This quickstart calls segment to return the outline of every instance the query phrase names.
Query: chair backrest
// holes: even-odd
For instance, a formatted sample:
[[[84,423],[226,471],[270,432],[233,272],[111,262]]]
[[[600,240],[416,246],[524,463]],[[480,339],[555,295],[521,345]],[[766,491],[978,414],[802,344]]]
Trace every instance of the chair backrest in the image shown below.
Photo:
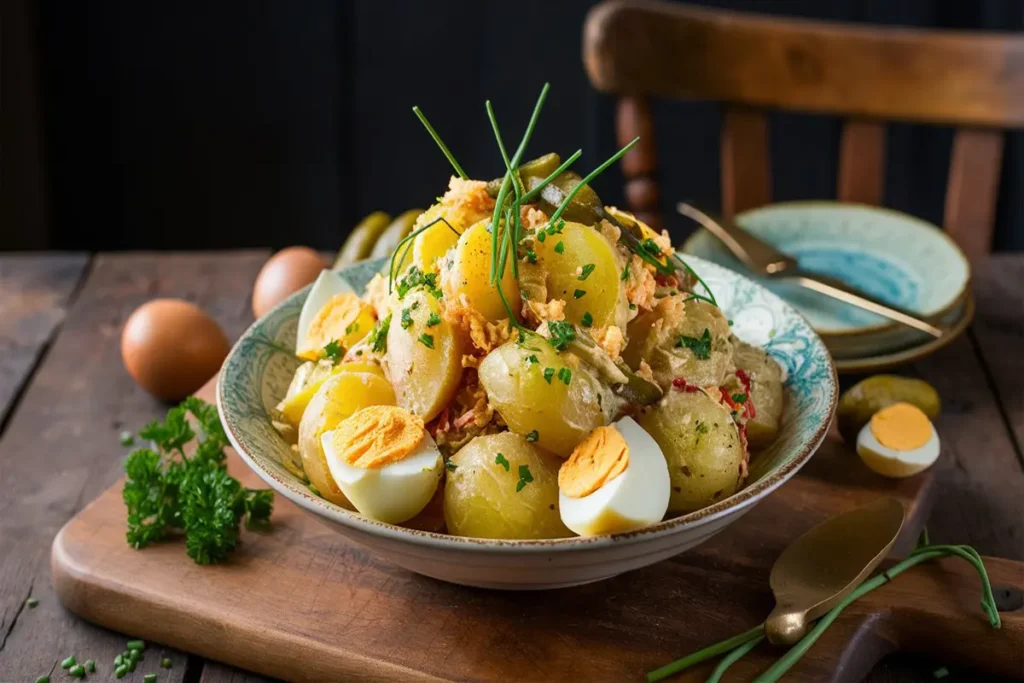
[[[839,200],[879,205],[883,196],[886,148],[886,119],[955,126],[944,213],[945,228],[973,261],[983,257],[990,250],[1003,147],[1003,127],[1024,127],[1024,37],[1018,35],[869,26],[771,17],[644,0],[608,0],[591,9],[584,27],[584,61],[590,80],[599,91],[619,95],[616,130],[621,145],[640,134],[641,142],[622,160],[628,204],[642,217],[658,223],[659,189],[654,177],[657,166],[649,97],[714,100],[724,102],[721,142],[722,213],[730,215],[771,201],[771,178],[766,108],[845,116],[840,145],[837,184]]]

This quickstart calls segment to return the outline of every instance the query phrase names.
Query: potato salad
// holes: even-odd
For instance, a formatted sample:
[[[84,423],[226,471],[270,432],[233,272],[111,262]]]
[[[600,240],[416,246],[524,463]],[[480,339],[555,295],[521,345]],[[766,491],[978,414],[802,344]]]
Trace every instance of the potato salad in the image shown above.
[[[624,532],[694,511],[728,497],[744,485],[751,451],[773,440],[784,408],[781,370],[766,353],[735,338],[713,295],[674,252],[669,238],[628,213],[603,204],[584,178],[568,169],[579,153],[564,161],[555,153],[519,164],[526,137],[510,160],[489,107],[507,172],[491,181],[468,179],[440,141],[457,173],[361,295],[334,271],[324,271],[312,287],[300,317],[295,352],[303,361],[274,415],[274,426],[292,443],[312,490],[325,499],[376,520],[431,531],[478,538],[537,539]]]

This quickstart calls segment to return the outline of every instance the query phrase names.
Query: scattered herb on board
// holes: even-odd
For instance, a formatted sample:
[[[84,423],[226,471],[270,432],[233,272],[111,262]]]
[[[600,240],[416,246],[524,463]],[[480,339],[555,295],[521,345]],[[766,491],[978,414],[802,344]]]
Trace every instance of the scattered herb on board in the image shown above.
[[[686,348],[690,350],[698,360],[709,360],[711,352],[712,338],[709,329],[705,328],[701,337],[697,338],[681,335],[676,345],[677,348]]]
[[[534,480],[528,465],[519,465],[518,471],[519,479],[517,483],[516,490],[517,493],[521,491],[526,485]]]
[[[215,407],[195,397],[190,397],[169,411],[163,422],[154,421],[140,431],[139,436],[155,447],[134,449],[125,462],[126,479],[122,493],[127,510],[128,529],[126,535],[127,542],[137,550],[164,538],[173,530],[184,530],[187,554],[199,565],[222,562],[237,545],[240,522],[244,519],[248,528],[268,523],[273,505],[273,491],[246,489],[226,471],[224,450],[228,442]],[[200,427],[198,436],[187,418],[190,413]],[[195,439],[195,449],[191,455],[186,455],[185,446]]]
[[[510,463],[500,451],[495,458],[495,463],[502,466],[506,472],[510,471]]]

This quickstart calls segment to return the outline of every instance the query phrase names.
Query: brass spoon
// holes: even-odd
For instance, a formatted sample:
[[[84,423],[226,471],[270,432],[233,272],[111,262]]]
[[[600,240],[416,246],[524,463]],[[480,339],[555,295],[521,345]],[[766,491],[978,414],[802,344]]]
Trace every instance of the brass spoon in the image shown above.
[[[868,505],[829,519],[817,525],[790,544],[775,562],[770,575],[770,584],[777,604],[765,622],[765,634],[773,645],[793,645],[805,635],[810,624],[829,611],[866,579],[890,551],[903,525],[904,511],[900,501],[886,497]]]

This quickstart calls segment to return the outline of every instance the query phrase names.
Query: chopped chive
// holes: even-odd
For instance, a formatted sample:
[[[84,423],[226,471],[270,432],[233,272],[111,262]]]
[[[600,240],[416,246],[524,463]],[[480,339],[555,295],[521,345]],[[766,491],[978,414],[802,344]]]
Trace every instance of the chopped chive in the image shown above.
[[[581,319],[581,325],[584,327],[592,327],[593,323],[593,319],[592,315],[589,311],[584,313]]]
[[[127,667],[127,671],[129,672],[133,672],[136,670],[137,664],[136,660],[129,660],[126,665]]]
[[[142,640],[131,640],[126,643],[126,647],[129,651],[136,650],[143,650],[145,647],[145,642]]]
[[[61,669],[69,669],[74,666],[78,663],[74,655],[68,657],[61,662]]]
[[[429,349],[434,349],[434,336],[424,333],[423,332],[417,340]]]
[[[536,264],[538,260],[535,250],[526,250],[526,259],[530,264]]]
[[[502,466],[506,472],[510,471],[510,463],[500,451],[496,456],[495,463]]]
[[[26,606],[31,609],[36,607],[39,603],[38,599],[34,597],[29,597],[26,601]]]
[[[157,679],[157,673],[151,673],[144,675],[144,683],[156,683]]]
[[[119,666],[123,663],[123,656],[120,654],[116,656],[114,660],[114,664],[115,668]]]
[[[626,281],[629,277],[629,265],[628,260],[625,266],[624,266],[620,276],[620,281]]]
[[[116,678],[121,679],[126,675],[128,671],[128,667],[125,663],[121,665],[116,667],[114,673]]]
[[[95,660],[91,659],[86,661],[85,665],[85,669],[87,673],[94,673],[96,667]]]
[[[539,438],[539,432],[535,429],[526,434],[525,438],[527,442],[536,442]]]
[[[554,251],[559,254],[563,254],[564,252],[564,244],[561,240],[554,246]]]
[[[633,311],[637,310],[637,308],[636,304],[630,302],[628,306],[629,310]]]
[[[134,437],[132,433],[126,430],[120,433],[120,444],[126,447],[134,445]]]
[[[583,266],[581,274],[578,276],[578,280],[582,281],[586,280],[595,269],[596,265],[592,263],[588,263]]]
[[[86,672],[82,665],[76,665],[71,667],[68,671],[68,675],[77,678],[84,678]]]
[[[453,155],[424,115],[418,106],[414,106],[412,110],[427,130],[457,173],[461,179],[468,179],[468,176],[455,159]]]
[[[545,241],[546,237],[546,233],[542,230],[537,232],[536,237],[537,241],[541,243]],[[556,244],[556,251],[558,251],[557,246]]]
[[[581,289],[575,289],[573,295],[575,300],[581,298],[586,295],[586,291]]]
[[[50,683],[50,679],[49,676],[44,675],[39,677],[35,680],[35,683]]]

